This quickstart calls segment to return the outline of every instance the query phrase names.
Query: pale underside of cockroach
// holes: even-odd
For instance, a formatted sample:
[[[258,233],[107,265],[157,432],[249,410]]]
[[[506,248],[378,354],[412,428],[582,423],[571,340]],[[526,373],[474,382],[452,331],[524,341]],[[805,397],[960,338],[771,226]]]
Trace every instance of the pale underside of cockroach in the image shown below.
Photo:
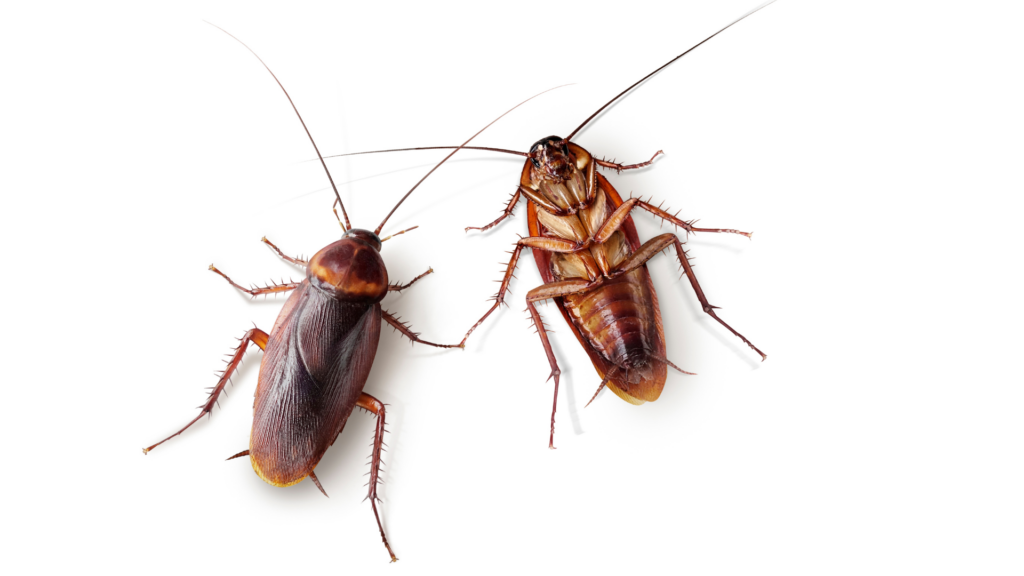
[[[548,446],[552,449],[560,370],[535,302],[553,299],[602,377],[594,397],[607,385],[617,396],[634,405],[657,400],[664,387],[668,365],[684,373],[665,357],[665,341],[657,297],[645,262],[671,246],[705,311],[765,359],[761,351],[717,316],[701,289],[684,250],[682,240],[673,233],[662,234],[641,244],[630,214],[633,209],[641,208],[688,232],[736,233],[747,237],[751,234],[732,229],[698,228],[637,197],[624,201],[606,179],[595,171],[598,163],[621,170],[648,166],[653,161],[627,166],[595,160],[584,148],[553,135],[534,144],[521,174],[519,187],[500,218],[482,228],[490,228],[509,216],[521,196],[527,198],[530,235],[517,241],[493,305],[475,325],[474,329],[503,303],[523,248],[531,248],[545,284],[529,291],[525,301],[549,361],[555,386]]]
[[[629,219],[628,224],[610,234],[604,242],[597,242],[577,252],[553,253],[535,249],[534,255],[545,283],[576,281],[604,282],[590,290],[554,299],[557,305],[593,362],[600,376],[614,393],[627,402],[638,404],[657,400],[663,389],[667,375],[664,336],[656,294],[646,265],[611,278],[613,272],[641,246],[635,228]],[[540,192],[561,209],[582,205],[574,214],[562,216],[537,208],[534,202],[527,208],[531,236],[572,240],[580,244],[596,236],[622,201],[618,194],[602,176],[595,174],[589,153],[574,144],[568,144],[569,176],[563,180],[548,177],[529,160],[522,170],[521,185]]]
[[[474,328],[502,304],[522,250],[531,248],[545,284],[528,292],[526,299],[527,308],[540,337],[551,368],[554,390],[549,443],[552,449],[560,370],[535,303],[552,298],[603,378],[593,398],[607,385],[621,398],[634,405],[655,400],[661,395],[669,365],[683,372],[665,357],[665,342],[657,298],[645,262],[671,246],[701,305],[702,309],[765,359],[766,355],[719,317],[700,287],[679,237],[672,233],[662,234],[641,244],[630,214],[638,207],[688,232],[734,233],[750,237],[749,233],[731,229],[700,228],[636,197],[624,201],[606,179],[595,171],[598,165],[620,171],[650,166],[660,150],[649,161],[628,165],[598,160],[570,140],[611,104],[648,79],[704,43],[769,4],[771,0],[730,23],[639,80],[603,105],[565,138],[551,136],[535,142],[529,153],[492,148],[483,149],[527,156],[516,192],[499,218],[477,230],[488,230],[509,216],[522,196],[528,200],[529,237],[520,239],[512,253],[494,303]]]

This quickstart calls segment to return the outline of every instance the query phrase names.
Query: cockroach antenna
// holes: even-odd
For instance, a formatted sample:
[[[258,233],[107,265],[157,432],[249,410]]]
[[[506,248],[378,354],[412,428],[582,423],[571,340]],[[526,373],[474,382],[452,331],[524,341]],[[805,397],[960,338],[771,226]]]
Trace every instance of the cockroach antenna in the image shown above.
[[[233,35],[215,24],[204,20],[208,24],[220,30],[238,42],[255,56],[271,75],[284,93],[296,114],[317,154],[320,161],[326,173],[336,197],[337,202],[340,206],[344,219],[344,223],[343,227],[346,231],[352,228],[350,221],[337,188],[322,156],[310,132],[292,99],[283,85],[266,63],[249,46]]]
[[[385,217],[379,226],[375,229],[374,233],[379,235],[384,225],[390,217],[412,192],[438,168],[458,151],[462,149],[477,136],[499,120],[519,107],[528,102],[546,93],[568,85],[566,84],[543,91],[521,102],[501,115],[472,136],[461,145],[457,147],[436,165],[413,186],[399,201]]]

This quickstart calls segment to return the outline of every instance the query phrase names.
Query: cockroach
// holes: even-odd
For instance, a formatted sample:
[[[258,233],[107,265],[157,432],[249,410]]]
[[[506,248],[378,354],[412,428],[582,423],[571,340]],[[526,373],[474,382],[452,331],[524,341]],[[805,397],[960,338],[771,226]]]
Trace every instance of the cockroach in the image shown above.
[[[377,491],[385,426],[385,404],[363,391],[377,350],[382,319],[414,342],[442,348],[465,348],[465,338],[458,344],[437,344],[420,338],[404,323],[380,307],[387,293],[404,290],[434,270],[430,269],[406,284],[391,284],[380,251],[387,238],[378,237],[388,219],[411,193],[461,146],[438,163],[403,196],[374,231],[353,228],[326,164],[292,99],[276,76],[255,52],[237,38],[223,30],[257,57],[281,88],[294,109],[327,174],[344,220],[337,218],[344,231],[342,238],[320,250],[309,261],[288,256],[266,238],[261,239],[286,261],[306,268],[305,280],[249,289],[239,285],[211,264],[210,269],[250,296],[291,292],[269,334],[255,326],[244,334],[198,416],[173,435],[142,450],[144,454],[189,428],[204,415],[209,414],[251,343],[264,351],[255,395],[253,424],[248,448],[228,458],[248,457],[257,475],[273,486],[288,487],[308,478],[327,496],[314,471],[327,449],[333,444],[356,406],[377,416],[372,452],[368,495],[384,545],[393,561],[397,560],[386,537],[377,508]],[[466,141],[466,145],[498,119]]]
[[[606,178],[595,170],[599,166],[620,171],[650,166],[661,150],[645,162],[627,165],[598,159],[571,139],[614,102],[651,77],[722,32],[771,3],[766,3],[745,14],[637,81],[594,112],[567,137],[549,136],[534,143],[529,152],[474,146],[465,148],[514,154],[527,157],[517,189],[499,217],[485,226],[465,229],[486,231],[511,216],[521,197],[527,198],[529,235],[517,241],[492,305],[471,331],[503,304],[522,250],[530,247],[545,284],[527,292],[526,306],[540,338],[551,369],[549,378],[555,381],[548,448],[555,448],[553,442],[560,371],[536,302],[553,299],[570,328],[593,362],[601,381],[589,404],[605,386],[625,401],[635,405],[656,401],[664,388],[668,365],[688,375],[668,360],[658,298],[645,263],[664,250],[672,247],[704,311],[765,359],[766,355],[718,316],[700,286],[679,237],[670,232],[641,243],[630,213],[638,207],[690,233],[730,233],[750,237],[752,233],[720,228],[699,228],[637,197],[624,200]],[[442,146],[376,151],[380,152],[454,148]]]

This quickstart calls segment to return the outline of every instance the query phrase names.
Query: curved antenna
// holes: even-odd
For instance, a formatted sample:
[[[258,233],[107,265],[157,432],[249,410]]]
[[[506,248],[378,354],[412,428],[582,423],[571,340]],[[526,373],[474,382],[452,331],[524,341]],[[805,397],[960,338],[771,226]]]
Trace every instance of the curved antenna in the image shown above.
[[[634,88],[695,49],[727,29],[774,2],[776,0],[769,0],[740,17],[679,55],[630,86],[616,96],[600,108],[589,117],[568,136],[563,140],[568,141],[574,136],[592,120],[613,103]]]
[[[408,191],[386,216],[379,226],[375,229],[374,233],[378,235],[386,222],[397,209],[421,183],[446,161],[467,144],[484,131],[499,120],[519,107],[533,99],[548,92],[569,85],[567,84],[549,89],[539,93],[521,102],[501,115],[471,137],[461,145],[457,147],[436,165]]]
[[[529,153],[497,148],[472,146],[432,146],[428,147],[421,147],[367,151],[326,156],[325,159],[336,158],[350,156],[392,152],[425,150],[448,149],[453,149],[460,148],[464,150],[478,150],[498,152],[517,155],[525,157],[529,157]]]
[[[220,30],[238,42],[255,56],[271,75],[285,94],[297,116],[318,155],[336,196],[337,201],[341,207],[342,213],[344,217],[346,229],[352,228],[346,211],[341,200],[340,195],[331,175],[317,146],[298,110],[287,91],[266,63],[249,47],[239,39],[222,28],[210,22],[203,20],[208,24]]]

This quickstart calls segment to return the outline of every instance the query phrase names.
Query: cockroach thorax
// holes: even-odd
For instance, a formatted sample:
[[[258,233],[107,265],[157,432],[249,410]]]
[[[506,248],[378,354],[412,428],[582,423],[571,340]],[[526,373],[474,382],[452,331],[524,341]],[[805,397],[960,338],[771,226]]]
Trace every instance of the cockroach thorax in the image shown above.
[[[358,229],[349,229],[342,239],[331,244],[321,250],[310,259],[307,270],[307,277],[311,285],[331,295],[336,299],[356,303],[372,303],[381,301],[387,293],[389,281],[386,268],[380,254],[381,241],[374,232]]]

